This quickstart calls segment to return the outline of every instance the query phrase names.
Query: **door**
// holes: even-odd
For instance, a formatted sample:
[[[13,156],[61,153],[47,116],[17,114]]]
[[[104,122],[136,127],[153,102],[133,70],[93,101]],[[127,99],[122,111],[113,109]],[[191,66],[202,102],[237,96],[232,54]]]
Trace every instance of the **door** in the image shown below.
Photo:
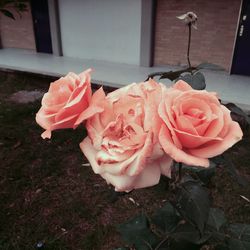
[[[49,14],[48,7],[48,1],[46,0],[31,0],[31,7],[33,19],[34,33],[35,34],[36,46],[37,52],[48,53],[52,53],[51,33],[50,32]]]
[[[238,30],[237,32],[237,36],[234,53],[231,71],[232,74],[250,75],[250,0],[243,0],[241,13]]]

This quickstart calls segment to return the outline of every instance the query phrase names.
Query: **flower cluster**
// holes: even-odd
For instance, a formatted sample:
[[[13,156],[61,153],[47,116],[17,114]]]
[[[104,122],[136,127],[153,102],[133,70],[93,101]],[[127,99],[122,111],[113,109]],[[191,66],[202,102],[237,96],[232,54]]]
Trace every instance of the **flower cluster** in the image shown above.
[[[192,89],[187,83],[181,80],[177,82],[170,88],[151,79],[145,82],[131,84],[107,94],[100,88],[92,95],[90,69],[78,75],[71,73],[50,84],[49,90],[42,99],[42,106],[36,116],[36,122],[46,130],[42,135],[43,138],[50,138],[52,130],[67,128],[75,128],[81,124],[86,127],[88,135],[80,144],[80,148],[89,161],[94,172],[102,176],[108,183],[113,185],[117,191],[125,191],[152,186],[158,183],[161,175],[171,177],[171,168],[172,160],[190,165],[205,167],[209,166],[209,158],[219,155],[237,142],[242,139],[242,132],[239,125],[231,119],[229,110],[219,102],[216,93]]]

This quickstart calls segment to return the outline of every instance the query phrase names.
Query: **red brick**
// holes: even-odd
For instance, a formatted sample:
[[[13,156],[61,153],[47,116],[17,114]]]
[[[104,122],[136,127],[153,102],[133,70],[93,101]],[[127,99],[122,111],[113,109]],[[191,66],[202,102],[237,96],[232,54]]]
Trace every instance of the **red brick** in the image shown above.
[[[190,11],[195,12],[198,16],[198,30],[192,30],[192,39],[190,55],[191,63],[195,65],[204,62],[210,62],[221,66],[227,70],[230,68],[236,31],[241,0],[213,0],[209,1],[199,0],[157,0],[155,33],[154,65],[180,65],[187,64],[186,56],[188,33],[188,28],[179,20],[175,17]]]
[[[32,17],[29,4],[28,5],[28,11],[22,13],[20,18],[20,16],[16,13],[16,11],[10,8],[9,9],[15,16],[16,21],[12,19],[7,17],[2,14],[0,14],[0,27],[2,46],[6,48],[20,48],[36,50],[35,40],[34,35]]]

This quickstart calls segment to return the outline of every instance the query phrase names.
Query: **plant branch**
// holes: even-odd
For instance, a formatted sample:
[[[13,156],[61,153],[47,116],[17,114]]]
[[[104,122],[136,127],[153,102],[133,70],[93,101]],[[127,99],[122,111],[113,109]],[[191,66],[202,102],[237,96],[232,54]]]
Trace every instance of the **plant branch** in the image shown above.
[[[180,161],[178,164],[178,180],[181,181],[182,177],[182,164]]]

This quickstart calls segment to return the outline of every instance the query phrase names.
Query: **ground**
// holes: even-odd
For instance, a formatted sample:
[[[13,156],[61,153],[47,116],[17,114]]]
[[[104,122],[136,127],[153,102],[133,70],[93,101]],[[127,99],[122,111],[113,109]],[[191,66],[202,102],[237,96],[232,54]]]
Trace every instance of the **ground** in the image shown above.
[[[81,249],[88,250],[95,249],[108,250],[125,245],[116,231],[116,225],[123,222],[132,216],[143,212],[150,214],[166,200],[171,195],[168,191],[166,183],[164,179],[155,187],[134,191],[126,195],[116,196],[112,190],[100,176],[94,174],[90,166],[83,165],[88,162],[78,147],[86,133],[83,127],[76,130],[56,131],[51,140],[43,140],[40,136],[42,129],[35,123],[35,115],[40,106],[40,100],[30,103],[22,104],[13,102],[9,97],[14,93],[21,90],[33,91],[37,90],[46,91],[52,78],[21,73],[5,72],[0,72],[0,193],[0,249],[4,250],[35,249],[51,249],[55,250],[65,249],[74,250]],[[250,203],[239,195],[250,198],[250,185],[242,186],[238,184],[225,168],[218,168],[215,175],[209,184],[213,205],[220,208],[225,212],[229,222],[246,223],[250,224]],[[227,155],[234,163],[239,174],[250,181],[250,138],[248,133],[243,140],[230,150]]]

